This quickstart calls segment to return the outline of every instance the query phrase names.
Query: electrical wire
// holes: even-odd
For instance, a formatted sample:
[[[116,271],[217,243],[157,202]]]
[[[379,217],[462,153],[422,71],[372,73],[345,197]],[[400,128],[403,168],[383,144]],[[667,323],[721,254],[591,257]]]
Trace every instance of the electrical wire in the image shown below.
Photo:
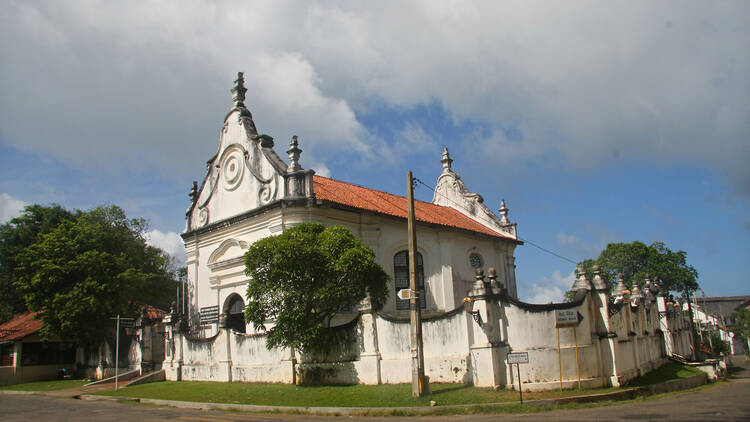
[[[577,262],[574,261],[555,252],[545,248],[527,239],[522,238],[519,236],[515,236],[520,240],[528,244],[567,262],[577,265]],[[439,195],[455,205],[460,208],[465,209],[462,205],[457,203],[450,198],[437,191],[433,186],[428,185],[419,179],[414,177],[414,182],[421,184],[427,188],[431,190],[436,194]]]

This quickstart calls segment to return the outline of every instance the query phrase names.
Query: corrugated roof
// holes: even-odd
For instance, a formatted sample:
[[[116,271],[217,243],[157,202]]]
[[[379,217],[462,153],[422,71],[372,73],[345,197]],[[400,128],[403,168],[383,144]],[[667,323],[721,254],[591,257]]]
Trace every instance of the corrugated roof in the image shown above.
[[[327,201],[355,208],[407,219],[407,198],[392,194],[320,176],[313,175],[315,199]],[[504,239],[517,240],[510,235],[495,231],[472,219],[452,208],[415,200],[415,217],[417,221],[434,224],[466,230]]]
[[[0,342],[20,340],[39,331],[42,325],[41,321],[34,318],[38,313],[29,311],[21,314],[16,315],[8,321],[0,325]]]

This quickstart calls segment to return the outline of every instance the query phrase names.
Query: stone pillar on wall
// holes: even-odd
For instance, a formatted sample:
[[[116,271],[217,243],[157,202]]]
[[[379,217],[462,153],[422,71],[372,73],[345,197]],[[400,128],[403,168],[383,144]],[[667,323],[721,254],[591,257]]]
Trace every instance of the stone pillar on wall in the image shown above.
[[[228,311],[226,311],[221,314],[219,324],[219,331],[220,333],[214,344],[218,343],[219,347],[224,353],[223,359],[219,358],[220,374],[220,381],[232,382],[232,365],[233,367],[231,350],[232,336],[231,329],[227,327]],[[223,336],[226,344],[222,346],[220,339]]]
[[[297,361],[298,363],[296,352],[294,349],[283,349],[282,352],[288,350],[288,355],[281,359],[281,378],[279,381],[282,383],[297,384]]]
[[[369,296],[363,300],[359,307],[360,315],[360,320],[358,326],[358,335],[362,340],[362,345],[363,349],[360,354],[360,362],[364,369],[358,375],[360,383],[373,385],[377,384],[381,384],[381,370],[380,366],[381,356],[379,351],[376,315],[372,307]]]
[[[183,349],[183,336],[179,328],[180,321],[175,319],[175,315],[171,314],[166,316],[164,320],[165,326],[165,332],[168,339],[165,343],[165,361],[162,367],[167,371],[167,380],[182,381]]]
[[[473,385],[481,387],[500,387],[505,385],[505,366],[504,361],[507,354],[507,347],[501,340],[500,319],[502,312],[500,303],[497,299],[500,293],[500,288],[497,283],[495,270],[491,268],[490,273],[493,279],[489,285],[485,285],[483,269],[476,269],[476,279],[469,294],[468,301],[474,322],[471,326],[473,331],[473,341],[470,347],[471,370]]]
[[[666,301],[663,294],[659,293],[656,298],[657,308],[659,316],[659,328],[663,334],[665,350],[666,356],[672,356],[674,349],[673,338],[668,315]]]
[[[633,359],[638,376],[642,375],[643,371],[642,372],[639,350],[640,352],[641,345],[640,338],[643,332],[642,325],[642,319],[643,295],[637,281],[633,280],[632,292],[630,298],[631,313],[635,308],[635,319],[631,321],[629,328],[633,340],[632,347]],[[631,318],[633,317],[632,313]]]
[[[604,380],[608,384],[616,387],[620,385],[617,367],[617,334],[615,333],[610,320],[609,299],[609,289],[606,283],[601,276],[601,271],[599,265],[593,265],[594,276],[592,279],[592,285],[593,289],[592,296],[597,312],[597,336],[599,340],[600,361],[601,375]]]

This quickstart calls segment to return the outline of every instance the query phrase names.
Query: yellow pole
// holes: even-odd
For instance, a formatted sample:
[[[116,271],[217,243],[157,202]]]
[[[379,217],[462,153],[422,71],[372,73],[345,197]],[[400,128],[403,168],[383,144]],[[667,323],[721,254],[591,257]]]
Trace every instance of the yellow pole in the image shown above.
[[[576,368],[578,371],[578,388],[580,391],[581,387],[581,363],[578,359],[578,337],[576,334],[576,327],[573,327],[573,340],[576,344]]]
[[[557,335],[558,356],[559,376],[560,388],[561,392],[563,390],[562,377],[562,376],[561,356],[559,326],[557,329],[556,327]]]

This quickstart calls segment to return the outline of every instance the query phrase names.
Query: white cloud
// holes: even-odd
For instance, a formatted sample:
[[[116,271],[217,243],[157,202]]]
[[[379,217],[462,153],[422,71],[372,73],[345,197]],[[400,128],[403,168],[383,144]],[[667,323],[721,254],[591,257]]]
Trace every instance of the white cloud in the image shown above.
[[[17,199],[6,193],[0,193],[0,224],[5,223],[11,219],[20,215],[24,208],[27,204],[24,201]]]
[[[186,257],[184,242],[178,233],[174,232],[163,232],[155,229],[146,233],[147,244],[160,248],[174,258],[177,266],[181,266],[185,265]]]
[[[331,178],[331,172],[329,168],[323,163],[320,163],[316,164],[312,167],[316,174],[320,176],[327,177]]]
[[[358,121],[356,112],[368,112],[375,103],[396,110],[437,102],[457,122],[478,121],[486,130],[465,135],[485,163],[477,169],[522,167],[523,162],[552,156],[563,165],[577,169],[600,168],[615,160],[706,165],[725,174],[738,190],[750,195],[749,143],[750,41],[747,2],[693,3],[688,8],[681,2],[577,2],[574,7],[552,8],[546,2],[402,2],[301,4],[297,2],[177,2],[129,3],[77,1],[46,3],[22,2],[7,4],[0,19],[0,92],[2,139],[22,149],[48,151],[78,167],[147,166],[180,176],[200,174],[200,163],[214,152],[221,114],[229,108],[229,82],[237,70],[246,71],[249,105],[261,130],[281,140],[298,134],[308,155],[318,162],[340,152],[373,163],[393,155],[394,140],[377,139]],[[508,140],[505,130],[516,129],[521,136]]]
[[[555,270],[550,277],[543,276],[537,283],[533,283],[522,299],[529,303],[543,304],[551,302],[562,302],[565,292],[571,288],[575,280],[575,269],[568,276],[563,276],[560,270]]]
[[[431,136],[427,134],[421,125],[417,122],[409,121],[395,135],[393,150],[397,158],[402,158],[409,154],[419,153],[423,153],[427,151],[432,151],[433,155],[437,155],[438,151],[440,151],[439,146]]]

